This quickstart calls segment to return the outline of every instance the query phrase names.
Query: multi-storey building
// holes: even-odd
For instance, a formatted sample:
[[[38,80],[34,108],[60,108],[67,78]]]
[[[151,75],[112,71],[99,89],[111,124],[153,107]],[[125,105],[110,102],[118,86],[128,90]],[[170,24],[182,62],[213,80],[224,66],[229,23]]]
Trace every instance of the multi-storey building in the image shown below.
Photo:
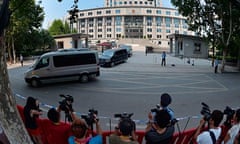
[[[188,26],[186,22],[186,18],[180,15],[176,9],[170,8],[163,8],[161,0],[105,0],[105,7],[99,8],[80,10],[78,14],[78,20],[76,26],[78,33],[84,33],[89,35],[89,40],[94,41],[111,41],[119,39],[135,38],[140,39],[147,39],[156,44],[160,47],[165,48],[169,48],[169,42],[168,35],[175,33],[180,34],[193,35],[194,32],[188,31]]]

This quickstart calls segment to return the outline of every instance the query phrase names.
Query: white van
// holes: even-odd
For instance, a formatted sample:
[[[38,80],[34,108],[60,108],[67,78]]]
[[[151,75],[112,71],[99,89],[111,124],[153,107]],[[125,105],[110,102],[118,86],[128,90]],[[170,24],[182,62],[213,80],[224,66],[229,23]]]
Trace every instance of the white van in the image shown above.
[[[25,79],[26,83],[27,83],[34,87],[38,87],[39,86],[43,83],[52,82],[67,81],[77,79],[82,82],[87,82],[90,78],[94,78],[100,75],[100,69],[98,56],[98,52],[89,50],[90,51],[71,50],[69,51],[61,51],[49,52],[42,55],[38,58],[35,62],[28,70],[25,74]]]

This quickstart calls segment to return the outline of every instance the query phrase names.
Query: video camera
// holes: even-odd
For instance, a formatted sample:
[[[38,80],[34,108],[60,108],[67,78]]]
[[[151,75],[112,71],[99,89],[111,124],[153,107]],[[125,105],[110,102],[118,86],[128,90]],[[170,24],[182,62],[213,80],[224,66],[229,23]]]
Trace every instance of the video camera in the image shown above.
[[[125,113],[118,114],[114,114],[115,119],[116,118],[120,118],[120,121],[128,121],[131,125],[132,128],[135,132],[136,128],[136,124],[135,123],[131,118],[133,114],[134,113],[129,113],[123,112]]]
[[[209,106],[203,102],[200,104],[202,105],[202,109],[200,113],[204,116],[204,120],[207,121],[209,121],[211,117],[211,111]]]
[[[93,123],[95,123],[95,119],[97,119],[98,120],[95,115],[98,115],[98,111],[94,109],[90,109],[89,108],[88,113],[87,115],[81,115],[81,119],[82,117],[86,122],[88,125],[89,126],[90,126],[92,130],[93,127]]]
[[[66,120],[67,118],[69,122],[72,122],[72,118],[70,114],[70,112],[73,112],[72,104],[74,100],[72,96],[70,95],[66,95],[60,94],[59,96],[63,98],[63,100],[61,101],[59,101],[60,106],[59,106],[61,110],[65,112],[65,122]]]
[[[158,104],[157,103],[156,108],[151,109],[151,112],[154,113],[158,112],[160,109],[160,105]]]
[[[235,113],[235,110],[234,110],[228,106],[226,106],[225,110],[222,112],[226,115],[227,115],[226,119],[224,123],[225,126],[231,127],[231,121]]]

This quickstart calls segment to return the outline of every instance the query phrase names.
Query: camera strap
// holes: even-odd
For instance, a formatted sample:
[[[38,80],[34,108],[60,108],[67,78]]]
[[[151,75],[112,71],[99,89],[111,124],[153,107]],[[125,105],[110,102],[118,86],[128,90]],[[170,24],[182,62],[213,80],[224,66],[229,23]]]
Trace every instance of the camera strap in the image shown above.
[[[216,144],[216,138],[213,132],[209,130],[209,133],[211,137],[213,144]]]

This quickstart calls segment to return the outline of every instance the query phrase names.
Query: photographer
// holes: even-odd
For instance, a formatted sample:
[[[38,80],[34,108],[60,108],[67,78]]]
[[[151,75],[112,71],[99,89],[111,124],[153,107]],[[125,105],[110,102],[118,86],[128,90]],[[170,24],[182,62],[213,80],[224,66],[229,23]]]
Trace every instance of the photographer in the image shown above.
[[[236,110],[233,116],[232,122],[233,120],[233,125],[228,131],[224,139],[224,144],[233,144],[234,140],[235,137],[237,136],[240,129],[240,109]]]
[[[169,105],[170,103],[171,105],[172,100],[171,96],[167,93],[163,93],[161,96],[160,101],[160,109],[164,109],[165,110],[170,114],[171,118],[172,121],[174,118],[174,113],[172,109],[168,107]]]
[[[68,139],[68,144],[83,144],[81,143],[87,144],[85,143],[92,144],[102,144],[102,131],[100,126],[99,121],[96,117],[96,115],[95,115],[94,122],[96,125],[96,136],[88,136],[88,126],[84,119],[82,119],[78,118],[74,120],[71,126],[71,130],[73,135],[71,135]]]
[[[220,124],[223,118],[223,112],[222,112],[218,110],[214,110],[210,115],[208,118],[208,116],[204,116],[204,118],[200,120],[200,123],[195,133],[193,138],[195,139],[198,144],[215,144],[219,137],[221,133],[221,127],[219,127]],[[204,131],[201,133],[200,133],[205,126],[206,122],[208,123],[208,130]]]
[[[58,109],[53,108],[49,109],[47,115],[48,119],[45,119],[43,120],[44,132],[46,136],[47,142],[50,144],[67,144],[68,142],[68,137],[70,136],[71,130],[71,126],[67,123],[61,122],[61,118],[60,114],[61,110],[58,106]],[[71,116],[72,114],[73,119],[76,119],[76,117],[72,112]]]
[[[157,111],[155,117],[152,116],[150,112],[149,116],[149,121],[145,130],[146,134],[145,133],[145,137],[147,144],[170,144],[174,131],[174,125],[171,124],[171,117],[167,110],[162,109],[162,110]]]
[[[39,128],[37,124],[37,117],[38,119],[39,115],[42,115],[42,111],[39,108],[39,101],[36,99],[32,97],[28,97],[27,100],[26,105],[24,107],[24,114],[25,122],[25,126],[33,141],[37,144],[43,144],[41,137]]]
[[[134,121],[131,120],[129,116],[128,118],[121,118],[119,122],[118,127],[115,128],[115,133],[111,135],[110,134],[109,140],[109,144],[138,144],[138,143],[135,133],[135,125]]]

